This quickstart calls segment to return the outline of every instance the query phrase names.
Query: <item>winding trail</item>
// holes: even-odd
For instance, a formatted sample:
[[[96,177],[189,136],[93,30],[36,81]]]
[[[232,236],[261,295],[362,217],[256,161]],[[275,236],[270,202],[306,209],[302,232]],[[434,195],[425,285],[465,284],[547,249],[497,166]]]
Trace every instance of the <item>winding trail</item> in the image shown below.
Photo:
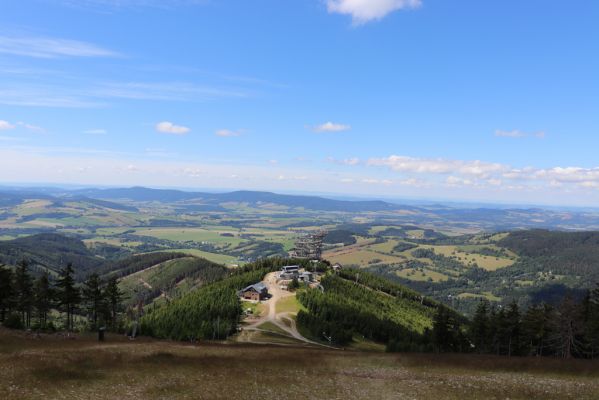
[[[310,340],[302,336],[297,329],[296,321],[292,317],[296,313],[288,312],[277,313],[276,308],[277,302],[285,298],[294,297],[294,293],[281,289],[277,283],[275,272],[266,275],[263,282],[267,287],[271,298],[261,303],[269,308],[260,318],[243,327],[243,331],[268,331],[258,327],[268,321],[286,333],[292,338],[311,345],[336,349],[335,347],[330,346]],[[290,321],[290,325],[285,324],[282,319],[286,319]],[[246,342],[252,342],[249,338]],[[263,342],[253,342],[255,343],[265,343]]]

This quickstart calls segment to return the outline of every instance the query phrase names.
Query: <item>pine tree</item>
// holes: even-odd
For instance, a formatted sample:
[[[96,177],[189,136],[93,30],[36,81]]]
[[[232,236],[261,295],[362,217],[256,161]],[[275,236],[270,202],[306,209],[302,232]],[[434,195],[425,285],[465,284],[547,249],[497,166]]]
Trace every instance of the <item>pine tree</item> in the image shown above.
[[[478,305],[471,324],[470,327],[470,337],[476,349],[479,353],[483,353],[487,351],[489,343],[490,330],[489,311],[489,304],[487,300],[482,300]]]
[[[30,326],[32,305],[33,305],[33,281],[28,269],[30,264],[25,260],[21,260],[18,265],[15,273],[14,286],[16,298],[16,310],[20,312],[23,325],[27,328]]]
[[[43,273],[38,279],[35,283],[34,305],[37,312],[40,327],[45,329],[47,322],[47,315],[51,308],[54,295],[53,289],[50,285],[48,273]]]
[[[80,294],[79,289],[75,286],[74,271],[70,262],[67,266],[60,271],[60,277],[57,281],[56,285],[57,289],[57,298],[60,306],[67,316],[66,325],[67,330],[73,330],[74,326],[74,313],[80,302]]]
[[[115,329],[117,321],[117,316],[120,311],[122,306],[123,294],[120,290],[118,286],[118,281],[116,277],[114,277],[109,279],[109,280],[104,291],[104,296],[106,301],[105,304],[108,310],[107,314],[107,318],[109,321],[113,330]]]
[[[14,285],[13,274],[12,270],[4,266],[5,265],[0,265],[0,322],[3,322],[5,320],[7,312],[11,311],[12,307],[14,291]]]
[[[438,307],[437,311],[433,319],[433,330],[432,328],[433,343],[438,352],[443,352],[449,349],[451,341],[451,332],[449,326],[449,317],[444,307]]]
[[[585,313],[585,330],[584,334],[587,347],[587,351],[590,358],[593,359],[599,355],[599,283],[589,294],[588,296]]]
[[[82,290],[83,300],[84,303],[92,322],[92,330],[98,327],[98,317],[104,308],[104,294],[102,288],[102,282],[97,273],[92,273],[85,282]]]
[[[534,305],[528,308],[522,319],[522,342],[526,349],[525,354],[539,356],[547,355],[549,348],[551,332],[551,321],[553,317],[553,311],[552,307],[546,304]]]
[[[507,311],[505,315],[507,347],[507,352],[508,356],[518,355],[520,351],[521,327],[520,314],[518,306],[514,300],[508,307]]]
[[[581,353],[583,349],[581,340],[581,336],[583,329],[582,308],[580,304],[577,304],[571,296],[566,296],[556,310],[555,317],[552,321],[553,334],[552,339],[555,344],[555,348],[558,355],[563,358],[568,359],[576,355]]]

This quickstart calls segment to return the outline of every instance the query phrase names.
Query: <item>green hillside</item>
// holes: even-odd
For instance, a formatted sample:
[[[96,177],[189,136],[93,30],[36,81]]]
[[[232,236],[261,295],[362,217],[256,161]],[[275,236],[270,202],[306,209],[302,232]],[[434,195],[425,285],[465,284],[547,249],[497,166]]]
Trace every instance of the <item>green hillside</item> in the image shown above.
[[[0,241],[0,263],[14,265],[23,259],[29,260],[33,271],[47,271],[54,274],[69,263],[72,263],[77,275],[80,279],[95,269],[102,268],[105,264],[105,260],[96,256],[78,239],[56,234],[47,233],[23,237],[7,241]]]
[[[356,336],[383,343],[400,342],[408,346],[412,344],[416,346],[427,342],[429,333],[433,328],[433,321],[440,308],[446,311],[453,317],[456,323],[456,329],[460,329],[463,318],[453,311],[403,286],[364,271],[345,269],[338,275],[327,275],[322,279],[321,284],[324,290],[309,289],[298,294],[298,300],[307,308],[307,312],[301,311],[298,315],[298,323],[310,332],[313,337],[321,339],[327,335],[332,342],[339,344],[349,343]]]
[[[156,307],[149,307],[147,314],[140,320],[143,334],[160,338],[165,338],[177,340],[214,339],[225,339],[236,331],[241,316],[242,310],[237,291],[248,285],[262,280],[265,275],[294,260],[274,258],[257,261],[234,271],[231,276],[187,293],[181,297]]]
[[[146,304],[159,297],[168,299],[180,296],[195,288],[224,278],[228,273],[225,267],[202,258],[192,257],[177,257],[159,263],[125,276],[119,281],[119,287],[123,292],[127,304],[135,304],[141,301]]]

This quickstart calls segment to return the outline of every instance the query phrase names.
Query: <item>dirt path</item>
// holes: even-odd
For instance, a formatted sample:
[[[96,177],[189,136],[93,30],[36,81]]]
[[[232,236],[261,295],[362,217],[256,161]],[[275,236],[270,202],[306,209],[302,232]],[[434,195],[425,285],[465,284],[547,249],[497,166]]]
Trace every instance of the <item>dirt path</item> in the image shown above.
[[[296,322],[292,317],[293,313],[287,312],[277,314],[276,307],[277,302],[285,298],[295,296],[295,294],[281,289],[277,283],[276,278],[276,273],[268,273],[263,281],[267,287],[271,298],[263,303],[268,308],[261,317],[243,328],[243,330],[250,331],[264,331],[258,327],[267,322],[274,324],[293,338],[299,341],[310,344],[325,347],[330,347],[323,344],[309,340],[301,335],[297,329]],[[283,318],[290,320],[290,326],[283,322]]]

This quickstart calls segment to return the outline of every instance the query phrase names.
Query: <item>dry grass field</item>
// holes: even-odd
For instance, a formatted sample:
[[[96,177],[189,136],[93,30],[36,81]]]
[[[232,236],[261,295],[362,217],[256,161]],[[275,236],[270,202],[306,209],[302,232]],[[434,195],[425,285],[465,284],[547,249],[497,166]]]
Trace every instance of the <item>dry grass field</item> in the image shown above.
[[[121,337],[109,336],[107,342],[100,344],[89,337],[66,339],[56,336],[33,337],[0,330],[0,391],[3,399],[250,399],[258,397],[264,399],[494,399],[599,399],[599,369],[596,363],[577,360],[567,362],[551,359],[527,359],[466,355],[387,354],[352,351],[315,349],[291,346],[264,346],[233,344],[204,344],[194,345],[143,339],[131,342]]]

